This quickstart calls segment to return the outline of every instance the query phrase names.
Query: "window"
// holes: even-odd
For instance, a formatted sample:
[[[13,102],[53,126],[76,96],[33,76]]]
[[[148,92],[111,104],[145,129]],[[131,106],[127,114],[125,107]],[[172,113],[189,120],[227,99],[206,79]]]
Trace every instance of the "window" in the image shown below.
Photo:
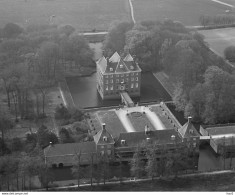
[[[132,84],[131,82],[131,88],[135,87],[134,86],[133,82]]]
[[[124,79],[121,79],[121,83],[124,83]]]
[[[107,142],[107,137],[105,136],[103,136],[103,141]]]
[[[138,83],[136,83],[136,88],[138,88]]]
[[[111,73],[110,78],[113,78],[113,74],[112,75]]]
[[[105,146],[101,146],[101,149],[105,148],[103,147]]]
[[[108,75],[105,75],[105,78],[108,78]]]
[[[131,81],[134,81],[134,78],[132,76]]]
[[[104,155],[104,151],[101,151],[100,154],[102,157]]]
[[[124,77],[124,74],[121,74],[121,77]]]
[[[136,76],[138,76],[138,73],[136,73]]]
[[[134,76],[134,73],[131,73],[131,76]]]
[[[119,87],[119,86],[117,86],[116,88],[118,91]]]
[[[119,83],[119,79],[116,79],[116,83]]]
[[[127,77],[130,75],[127,73],[126,76]]]
[[[113,90],[113,84],[110,88],[110,90]]]
[[[108,80],[107,79],[105,83],[108,84]]]
[[[108,91],[108,86],[106,86],[106,91]]]
[[[136,77],[136,81],[138,81],[138,77]]]
[[[193,144],[194,149],[195,148],[197,144],[196,143],[195,141]]]
[[[119,74],[116,74],[116,77],[119,77]]]
[[[112,146],[110,145],[108,145],[107,148],[112,148]]]
[[[113,68],[110,68],[111,73],[113,70]]]
[[[107,154],[110,155],[111,155],[112,151],[111,153],[111,150],[107,150]]]
[[[113,83],[113,79],[112,80],[111,78],[110,83]]]
[[[129,78],[126,78],[126,82],[130,81],[129,80]]]

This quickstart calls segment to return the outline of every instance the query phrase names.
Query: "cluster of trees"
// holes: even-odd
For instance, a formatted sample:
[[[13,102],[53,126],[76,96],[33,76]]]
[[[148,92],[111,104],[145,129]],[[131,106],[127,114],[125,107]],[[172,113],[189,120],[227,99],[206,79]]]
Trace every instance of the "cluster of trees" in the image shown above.
[[[58,124],[60,124],[61,128],[60,127],[59,133],[60,139],[62,143],[66,143],[79,142],[83,140],[89,141],[91,138],[88,133],[88,129],[89,129],[86,119],[87,117],[86,113],[82,110],[76,109],[69,109],[67,108],[63,105],[59,105],[56,107],[55,114],[55,120],[56,118]]]
[[[178,22],[174,22],[170,20],[165,20],[163,23],[154,21],[145,21],[134,25],[131,23],[124,22],[118,23],[112,26],[111,27],[108,34],[105,39],[104,44],[104,53],[108,56],[116,51],[120,53],[131,53],[134,57],[137,63],[141,66],[142,70],[146,71],[151,70],[158,70],[162,69],[162,59],[165,53],[171,45],[175,44],[179,40],[183,38],[188,39],[186,38],[190,36],[186,28],[182,24]]]
[[[186,146],[182,147],[179,146],[179,143],[176,142],[176,147],[173,151],[169,151],[166,145],[159,145],[157,142],[153,143],[147,143],[145,142],[138,146],[131,162],[131,172],[134,177],[140,178],[146,175],[152,178],[159,176],[166,176],[174,174],[176,177],[180,170],[181,171],[189,169],[194,169],[197,164],[197,157],[196,153],[192,147],[191,148]]]
[[[47,98],[48,88],[58,80],[63,79],[63,75],[68,68],[75,68],[79,70],[81,67],[94,66],[94,64],[92,60],[93,52],[89,47],[88,42],[81,36],[74,34],[75,30],[72,26],[68,25],[58,28],[57,26],[49,25],[35,26],[37,25],[31,25],[24,29],[15,24],[10,23],[0,30],[0,68],[1,72],[0,77],[2,81],[1,84],[1,89],[7,94],[7,104],[14,114],[17,121],[18,117],[25,118],[45,117],[45,106]]]
[[[37,155],[31,155],[24,153],[17,154],[7,155],[0,157],[0,190],[3,191],[25,191],[23,190],[31,191],[34,187],[33,183],[33,179],[35,176],[39,176],[39,179],[41,183],[41,187],[48,187],[49,182],[53,181],[53,176],[52,174],[44,162],[44,160],[42,156],[41,157],[37,151]]]
[[[230,46],[226,48],[225,47],[224,54],[225,58],[231,62],[235,62],[235,46]]]
[[[196,84],[188,93],[179,86],[175,91],[174,101],[178,109],[184,111],[186,116],[193,116],[194,120],[198,121],[202,121],[209,124],[224,123],[230,122],[234,121],[235,115],[235,109],[234,111],[235,103],[235,75],[227,72],[223,70],[216,66],[211,66],[204,72],[204,78],[203,82]]]
[[[205,26],[212,25],[219,25],[234,24],[235,22],[235,16],[231,14],[222,14],[218,15],[212,16],[205,15],[201,15],[199,19],[199,21],[201,24],[201,25],[205,27]]]

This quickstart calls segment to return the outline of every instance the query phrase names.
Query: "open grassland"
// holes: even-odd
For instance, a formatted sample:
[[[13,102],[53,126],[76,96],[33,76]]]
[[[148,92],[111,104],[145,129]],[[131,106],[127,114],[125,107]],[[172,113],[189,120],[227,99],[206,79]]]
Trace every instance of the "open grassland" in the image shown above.
[[[7,23],[11,22],[16,23],[24,27],[30,24],[53,24],[62,25],[69,24],[75,27],[79,31],[90,31],[94,29],[99,30],[107,30],[109,26],[113,21],[118,20],[130,20],[128,0],[68,0],[70,1],[62,0],[0,0],[0,27],[2,27]]]
[[[219,55],[223,57],[224,57],[224,49],[229,46],[234,45],[235,47],[235,28],[225,28],[221,29],[205,30],[198,31],[205,36],[205,40],[214,51]]]
[[[207,15],[214,16],[218,14],[226,14],[225,10],[230,10],[233,8],[218,3],[210,0],[143,0],[132,0],[134,11],[136,21],[151,20],[164,20],[162,19],[167,18],[181,22],[185,25],[200,25],[199,20],[200,15]],[[235,4],[235,2],[231,0],[222,1],[229,4]]]

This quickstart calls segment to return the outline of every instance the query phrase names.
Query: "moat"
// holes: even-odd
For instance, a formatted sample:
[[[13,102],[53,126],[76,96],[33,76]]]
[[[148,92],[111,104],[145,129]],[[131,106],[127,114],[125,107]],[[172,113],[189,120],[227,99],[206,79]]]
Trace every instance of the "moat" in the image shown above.
[[[75,105],[83,108],[102,107],[114,106],[118,106],[121,102],[119,99],[115,100],[102,100],[97,90],[96,85],[96,74],[94,74],[90,76],[80,77],[68,77],[66,78],[67,84],[72,96]],[[167,101],[171,101],[171,97],[151,72],[145,72],[147,73],[142,73],[141,80],[142,80],[141,87],[141,97],[139,98],[132,98],[135,103],[139,102],[141,103],[154,102]]]

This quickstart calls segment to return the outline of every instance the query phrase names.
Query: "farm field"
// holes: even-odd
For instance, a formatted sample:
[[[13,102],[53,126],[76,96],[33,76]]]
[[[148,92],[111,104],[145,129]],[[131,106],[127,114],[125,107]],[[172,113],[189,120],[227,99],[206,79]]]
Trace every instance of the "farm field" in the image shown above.
[[[134,11],[134,15],[137,22],[145,20],[163,20],[164,18],[168,18],[173,20],[182,22],[185,25],[200,25],[199,20],[200,15],[208,15],[213,16],[219,14],[225,14],[227,10],[231,10],[232,8],[228,6],[220,4],[211,0],[144,0],[146,1],[140,0],[132,0]],[[235,6],[235,2],[231,0],[221,0],[224,2]]]
[[[94,29],[99,30],[107,30],[109,26],[113,21],[118,20],[129,20],[130,18],[128,0],[68,0],[70,1],[62,0],[0,0],[0,28],[4,26],[5,24],[10,22],[18,24],[25,27],[30,24],[51,24],[64,25],[69,24],[75,27],[79,31],[90,31]]]
[[[224,49],[229,46],[231,45],[235,45],[235,28],[225,28],[223,29],[203,30],[200,30],[199,33],[203,34],[205,37],[205,41],[209,43],[210,47],[219,55],[223,57],[224,57]]]

